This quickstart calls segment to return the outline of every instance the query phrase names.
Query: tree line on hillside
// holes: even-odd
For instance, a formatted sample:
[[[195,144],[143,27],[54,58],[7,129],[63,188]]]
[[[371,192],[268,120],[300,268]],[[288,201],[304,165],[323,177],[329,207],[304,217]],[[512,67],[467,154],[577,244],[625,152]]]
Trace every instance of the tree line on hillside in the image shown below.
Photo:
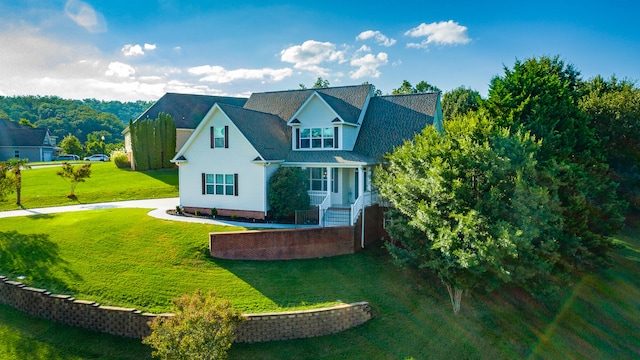
[[[70,134],[78,138],[84,144],[92,133],[97,138],[104,136],[106,143],[116,143],[123,140],[122,131],[130,119],[135,119],[147,109],[153,103],[142,101],[131,102],[107,101],[101,101],[93,99],[79,100],[70,100],[52,96],[24,96],[4,97],[0,96],[0,118],[8,119],[26,125],[48,129],[52,136],[57,136],[59,141]]]
[[[584,81],[577,70],[556,57],[541,57],[516,62],[513,68],[492,79],[487,99],[482,99],[476,91],[462,87],[445,94],[442,101],[445,117],[443,134],[430,127],[388,155],[388,166],[379,168],[376,184],[382,196],[391,202],[389,233],[393,240],[385,245],[398,264],[410,264],[436,273],[449,291],[454,310],[459,312],[462,293],[466,289],[490,291],[506,286],[517,286],[542,297],[569,283],[575,274],[606,268],[611,262],[610,254],[615,245],[612,237],[622,228],[627,210],[640,210],[640,108],[640,90],[632,81],[598,77]]]

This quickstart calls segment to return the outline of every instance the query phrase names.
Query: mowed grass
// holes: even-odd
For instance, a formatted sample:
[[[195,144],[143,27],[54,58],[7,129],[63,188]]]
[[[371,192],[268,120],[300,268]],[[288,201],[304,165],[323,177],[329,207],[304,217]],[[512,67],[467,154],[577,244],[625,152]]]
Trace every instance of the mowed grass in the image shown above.
[[[215,289],[221,297],[231,300],[234,305],[245,312],[279,311],[288,308],[306,308],[310,306],[321,306],[336,300],[316,293],[309,287],[302,292],[284,286],[273,289],[279,293],[273,299],[260,292],[260,285],[247,283],[246,275],[255,268],[252,262],[234,262],[215,260],[208,256],[208,234],[212,232],[242,230],[244,228],[178,222],[156,219],[146,215],[147,209],[110,209],[103,210],[0,219],[0,272],[14,280],[19,279],[33,287],[41,287],[58,294],[70,294],[76,298],[95,301],[105,305],[132,307],[151,312],[167,312],[171,310],[171,299],[186,293],[192,293],[197,289]],[[288,274],[270,273],[275,284],[281,284]]]
[[[605,359],[627,359],[640,358],[640,234],[640,218],[636,216],[618,237],[620,248],[615,251],[613,268],[600,274],[583,276],[544,304],[517,290],[510,290],[489,294],[473,292],[464,296],[461,313],[454,316],[444,288],[436,278],[422,275],[411,269],[400,269],[390,264],[388,256],[377,246],[356,254],[322,259],[271,262],[214,260],[205,256],[206,239],[196,239],[188,226],[148,218],[142,210],[107,210],[95,212],[96,218],[78,218],[80,213],[18,219],[0,219],[0,232],[16,232],[27,238],[40,236],[38,244],[54,243],[45,247],[57,266],[37,265],[42,269],[57,267],[48,276],[56,286],[78,290],[73,278],[82,278],[92,285],[81,293],[102,298],[109,293],[120,294],[110,300],[117,304],[163,309],[166,298],[197,287],[215,289],[245,312],[320,304],[333,301],[369,301],[376,317],[362,326],[339,334],[317,338],[255,344],[235,344],[230,351],[230,359]],[[140,359],[151,358],[149,349],[132,340],[84,331],[37,319],[5,307],[0,307],[0,337],[0,355],[2,359],[75,359],[79,358]],[[58,236],[52,228],[67,231],[79,227],[84,229],[81,235]],[[81,224],[101,220],[111,224],[92,228]],[[147,305],[134,303],[149,297]],[[204,226],[205,232],[218,230]],[[100,235],[110,231],[114,236]]]
[[[168,169],[138,172],[127,169],[117,169],[112,162],[91,162],[91,168],[92,172],[91,177],[77,186],[75,193],[76,199],[66,198],[70,191],[70,184],[55,173],[61,168],[57,166],[36,167],[22,171],[22,180],[21,203],[24,208],[34,208],[92,203],[139,199],[178,197],[178,169]],[[0,211],[21,209],[16,204],[16,192],[8,195],[5,201],[0,201]],[[75,163],[76,167],[81,165]]]

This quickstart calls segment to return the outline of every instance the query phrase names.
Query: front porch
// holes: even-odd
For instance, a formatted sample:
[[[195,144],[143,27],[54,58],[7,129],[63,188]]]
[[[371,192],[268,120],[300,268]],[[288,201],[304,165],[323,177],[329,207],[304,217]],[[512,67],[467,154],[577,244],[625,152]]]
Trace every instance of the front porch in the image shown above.
[[[371,189],[371,167],[359,166],[357,168],[341,167],[314,167],[308,168],[309,174],[309,188],[308,193],[313,207],[317,208],[318,224],[323,227],[338,226],[354,226],[364,207],[377,203]]]

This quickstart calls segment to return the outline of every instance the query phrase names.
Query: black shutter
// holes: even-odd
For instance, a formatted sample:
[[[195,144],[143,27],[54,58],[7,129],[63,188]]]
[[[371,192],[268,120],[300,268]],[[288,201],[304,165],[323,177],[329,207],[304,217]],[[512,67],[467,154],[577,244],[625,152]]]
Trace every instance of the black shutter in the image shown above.
[[[203,195],[206,194],[206,174],[204,173],[201,174],[202,178],[202,193]]]
[[[228,134],[229,128],[228,126],[224,126],[224,147],[227,148],[229,147],[229,136]]]
[[[339,130],[337,126],[335,127],[334,128],[334,148],[337,149],[339,148],[338,138]]]
[[[210,127],[210,148],[215,148],[214,127]]]
[[[298,128],[296,128],[296,141],[295,148],[298,149],[299,149],[300,145],[300,129]]]
[[[238,196],[238,173],[234,174],[234,196]]]

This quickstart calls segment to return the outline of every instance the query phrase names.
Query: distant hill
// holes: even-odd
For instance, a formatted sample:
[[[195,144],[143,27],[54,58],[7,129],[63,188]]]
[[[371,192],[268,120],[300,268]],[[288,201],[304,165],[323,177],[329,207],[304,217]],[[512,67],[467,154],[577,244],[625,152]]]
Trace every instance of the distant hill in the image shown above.
[[[130,119],[135,119],[154,103],[153,102],[141,101],[132,102],[102,101],[93,99],[77,100],[64,99],[53,96],[26,96],[4,97],[0,96],[0,118],[5,118],[17,122],[28,122],[39,128],[48,128],[52,136],[58,136],[59,141],[68,134],[74,134],[83,144],[87,139],[87,135],[94,133],[99,136],[104,135],[106,143],[115,143],[123,140],[121,132],[128,124]]]

